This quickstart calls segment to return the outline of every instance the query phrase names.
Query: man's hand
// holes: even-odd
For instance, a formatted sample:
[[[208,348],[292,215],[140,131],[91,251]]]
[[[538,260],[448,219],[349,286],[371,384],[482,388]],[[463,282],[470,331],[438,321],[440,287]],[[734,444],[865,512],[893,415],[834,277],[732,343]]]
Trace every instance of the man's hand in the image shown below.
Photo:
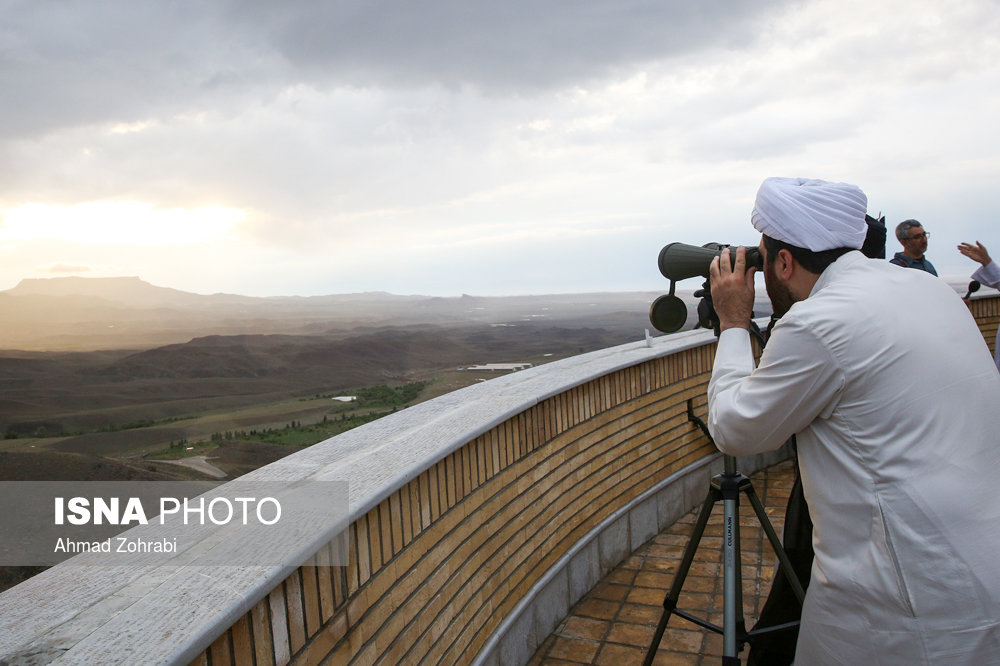
[[[730,257],[730,248],[725,248],[719,256],[713,260],[710,266],[710,287],[714,306],[720,322],[720,332],[729,328],[739,328],[748,329],[753,310],[754,296],[754,275],[756,268],[752,267],[746,271],[746,249],[740,245],[736,251],[735,267]]]
[[[959,252],[964,255],[985,266],[990,263],[991,259],[985,247],[979,242],[977,240],[975,246],[968,243],[962,243],[958,245]]]

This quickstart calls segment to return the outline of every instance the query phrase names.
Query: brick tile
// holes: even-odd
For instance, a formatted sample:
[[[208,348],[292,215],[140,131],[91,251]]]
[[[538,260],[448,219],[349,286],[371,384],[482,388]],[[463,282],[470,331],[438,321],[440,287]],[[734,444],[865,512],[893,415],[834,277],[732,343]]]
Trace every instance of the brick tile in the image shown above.
[[[654,544],[648,547],[645,557],[680,559],[690,539],[685,536],[680,543],[668,544]]]
[[[716,578],[720,577],[722,573],[720,562],[697,561],[692,563],[691,567],[689,571],[689,575],[694,576],[706,576]]]
[[[621,604],[620,603],[598,599],[586,598],[574,607],[575,614],[580,616],[601,619],[612,620],[616,615]]]
[[[626,598],[631,587],[626,585],[614,584],[601,582],[591,591],[590,596],[593,598],[611,601],[624,601]]]
[[[718,537],[709,535],[706,529],[706,533],[699,542],[699,547],[698,551],[700,555],[706,550],[712,553],[722,553],[723,541],[721,534],[721,526],[720,528]]]
[[[664,633],[658,648],[673,651],[692,653],[697,653],[701,650],[704,636],[701,631],[696,631],[679,628],[672,628],[668,626]]]
[[[674,576],[669,574],[652,571],[639,571],[635,578],[635,585],[638,587],[644,587],[661,589],[665,592],[670,589]]]
[[[696,666],[701,662],[698,655],[681,653],[659,651],[653,661],[653,666]]]
[[[548,658],[557,659],[562,659],[566,661],[591,664],[601,646],[601,642],[573,638],[557,637],[552,646],[548,654]]]
[[[605,644],[600,651],[594,663],[598,666],[623,666],[627,664],[640,664],[644,660],[646,653],[646,649],[632,646],[627,646],[611,644]]]
[[[669,588],[665,589],[645,588],[636,587],[631,589],[625,600],[630,603],[643,604],[661,607]]]
[[[651,542],[657,545],[668,546],[679,546],[682,548],[689,542],[689,535],[687,534],[682,535],[678,534],[662,533],[655,537]]]
[[[719,607],[722,608],[722,594],[716,595],[701,593],[695,593],[682,589],[678,603],[678,607],[687,610],[703,611],[710,610],[718,599]]]
[[[621,568],[613,571],[604,578],[605,582],[629,585],[633,584],[637,573],[635,569],[629,569]]]
[[[609,621],[577,616],[570,616],[565,622],[563,626],[557,633],[564,637],[588,639],[598,641],[602,640],[605,636],[611,623]]]
[[[714,632],[706,632],[703,639],[701,654],[722,657],[724,644],[722,635]],[[720,617],[719,624],[721,625],[722,621]]]
[[[708,540],[714,538],[721,540],[723,536],[723,516],[721,511],[713,515],[712,521],[710,520],[705,529],[700,543],[704,543]]]
[[[650,557],[646,559],[643,566],[643,570],[663,573],[674,574],[678,567],[681,558],[679,554],[677,557],[668,559],[656,558]]]
[[[609,632],[607,637],[607,641],[615,643],[644,647],[648,647],[655,633],[655,626],[624,623],[615,623]]]
[[[636,555],[634,555],[629,557],[623,562],[618,566],[622,569],[630,570],[641,569],[643,561],[643,557]]]
[[[682,591],[693,592],[711,593],[716,591],[717,579],[713,577],[689,575],[685,579],[682,587]]]
[[[662,615],[663,608],[649,605],[630,604],[626,603],[621,609],[616,617],[616,621],[629,623],[657,625]]]

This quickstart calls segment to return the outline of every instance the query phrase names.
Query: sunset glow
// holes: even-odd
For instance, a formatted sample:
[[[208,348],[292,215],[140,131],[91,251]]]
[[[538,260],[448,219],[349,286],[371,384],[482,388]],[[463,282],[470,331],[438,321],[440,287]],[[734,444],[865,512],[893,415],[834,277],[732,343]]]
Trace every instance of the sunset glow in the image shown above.
[[[104,201],[65,206],[41,204],[26,204],[13,209],[0,211],[0,241],[62,241],[76,243],[154,246],[195,244],[224,237],[232,232],[233,228],[246,217],[242,211],[216,206],[193,208],[158,209],[149,204],[131,201]]]

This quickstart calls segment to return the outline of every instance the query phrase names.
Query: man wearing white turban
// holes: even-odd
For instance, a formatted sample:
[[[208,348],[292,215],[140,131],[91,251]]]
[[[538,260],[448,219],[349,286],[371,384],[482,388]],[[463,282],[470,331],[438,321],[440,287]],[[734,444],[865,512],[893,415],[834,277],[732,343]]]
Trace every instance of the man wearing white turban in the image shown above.
[[[739,248],[732,268],[727,251],[711,265],[711,289],[721,328],[709,392],[709,427],[720,451],[740,457],[778,448],[795,433],[804,492],[814,524],[814,558],[795,655],[797,664],[996,664],[1000,650],[1000,512],[991,474],[999,468],[1000,376],[993,368],[986,344],[958,295],[945,283],[922,271],[903,271],[858,253],[865,235],[866,195],[854,185],[802,179],[767,179],[760,188],[751,220],[762,236],[765,284],[779,320],[755,369],[748,329],[753,303],[755,269],[746,270],[745,251]],[[937,324],[928,328],[923,312],[937,312]]]

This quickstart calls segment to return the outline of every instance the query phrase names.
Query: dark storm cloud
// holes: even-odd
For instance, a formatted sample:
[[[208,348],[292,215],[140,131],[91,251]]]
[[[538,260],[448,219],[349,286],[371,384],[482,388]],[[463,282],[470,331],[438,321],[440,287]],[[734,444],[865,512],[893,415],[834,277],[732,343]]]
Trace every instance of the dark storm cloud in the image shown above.
[[[273,83],[275,71],[257,45],[240,35],[231,34],[211,3],[144,2],[27,2],[4,7],[0,46],[0,84],[9,103],[0,111],[0,131],[5,136],[32,136],[63,127],[105,122],[131,122],[216,107],[223,96],[251,90],[250,76],[254,87]]]
[[[772,1],[734,0],[727,3],[649,0],[552,0],[544,2],[470,2],[463,0],[358,0],[327,2],[153,2],[7,2],[0,34],[0,82],[7,102],[0,111],[0,136],[37,136],[61,127],[107,122],[130,122],[209,109],[222,112],[268,98],[287,85],[371,87],[472,86],[504,94],[588,81],[630,64],[694,50],[747,43]]]
[[[558,0],[515,2],[469,2],[465,0],[387,1],[349,0],[316,5],[259,2],[238,4],[236,14],[242,23],[265,34],[268,42],[299,67],[357,85],[439,83],[450,86],[471,85],[512,89],[547,87],[602,74],[619,66],[712,46],[748,44],[754,22],[760,19],[764,8],[778,3],[755,0],[733,0],[725,3],[651,0]]]

